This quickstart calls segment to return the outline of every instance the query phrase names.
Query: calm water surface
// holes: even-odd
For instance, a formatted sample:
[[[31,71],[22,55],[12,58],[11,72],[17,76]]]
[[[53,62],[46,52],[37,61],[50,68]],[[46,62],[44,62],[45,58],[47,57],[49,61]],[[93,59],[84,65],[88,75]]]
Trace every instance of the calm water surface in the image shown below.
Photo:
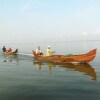
[[[100,100],[100,58],[99,49],[98,47],[97,55],[95,59],[88,65],[84,64],[79,65],[67,64],[62,64],[42,62],[38,62],[31,56],[23,55],[19,55],[16,57],[10,56],[4,57],[1,53],[0,56],[0,100],[46,100]],[[77,47],[81,46],[83,47],[79,49],[75,49],[71,51],[68,49],[67,48],[68,52],[66,53],[73,53],[71,52],[77,53],[83,51],[85,52],[92,49],[96,45],[92,45],[92,42],[90,47],[88,47],[88,42],[85,48],[83,44],[83,46],[78,44],[76,45]],[[68,48],[72,49],[72,46],[68,45]],[[58,52],[62,52],[62,48],[61,50],[58,50]],[[6,58],[6,62],[2,62],[5,60]],[[58,44],[61,45],[63,44]],[[59,48],[58,46],[57,49]]]

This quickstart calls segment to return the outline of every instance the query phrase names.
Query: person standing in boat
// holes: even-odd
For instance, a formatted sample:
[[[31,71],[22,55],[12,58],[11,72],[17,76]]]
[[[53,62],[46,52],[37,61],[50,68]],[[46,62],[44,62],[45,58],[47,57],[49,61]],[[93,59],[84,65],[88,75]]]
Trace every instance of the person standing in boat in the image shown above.
[[[41,50],[39,45],[38,48],[36,50],[36,54],[40,55],[44,55],[43,54]]]
[[[48,47],[46,51],[46,56],[51,56],[53,55],[51,54],[55,52],[52,52],[52,49],[51,51],[49,44]]]
[[[6,52],[6,48],[7,47],[3,46],[2,51],[5,52]]]
[[[4,45],[2,49],[2,50],[4,54],[7,50],[5,46]],[[6,62],[6,55],[4,55],[4,61],[2,62]]]

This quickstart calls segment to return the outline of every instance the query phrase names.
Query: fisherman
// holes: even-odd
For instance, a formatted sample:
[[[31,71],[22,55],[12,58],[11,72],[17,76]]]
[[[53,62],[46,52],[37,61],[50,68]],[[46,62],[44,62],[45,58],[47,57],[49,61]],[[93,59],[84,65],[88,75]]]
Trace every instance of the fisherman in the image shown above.
[[[44,55],[43,54],[41,50],[39,45],[38,48],[36,50],[36,54],[40,55]]]
[[[46,51],[46,56],[51,56],[53,55],[51,54],[55,52],[52,52],[52,49],[51,51],[49,44],[48,47]]]
[[[9,47],[8,52],[12,52],[12,49],[10,48]]]
[[[6,48],[7,47],[3,46],[2,51],[5,52],[6,52]]]

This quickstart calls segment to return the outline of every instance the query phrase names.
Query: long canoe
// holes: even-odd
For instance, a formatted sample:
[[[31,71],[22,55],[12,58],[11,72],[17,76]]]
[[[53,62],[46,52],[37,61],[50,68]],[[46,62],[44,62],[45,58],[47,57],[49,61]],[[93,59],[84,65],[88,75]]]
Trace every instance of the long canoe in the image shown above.
[[[96,74],[95,69],[92,67],[93,66],[87,63],[85,64],[78,64],[66,63],[62,63],[48,62],[38,61],[34,61],[33,63],[34,65],[38,65],[39,69],[42,69],[43,65],[48,65],[46,66],[50,68],[47,69],[51,72],[53,67],[57,67],[55,66],[60,67],[67,69],[69,69],[73,71],[77,71],[83,73],[85,74],[83,75],[87,75],[92,77],[92,80],[96,80]]]
[[[94,49],[92,50],[87,53],[82,54],[68,55],[53,55],[51,56],[39,55],[35,53],[37,52],[33,51],[34,58],[40,60],[48,61],[57,62],[70,63],[89,63],[90,62],[95,58],[96,54],[96,49]]]
[[[2,54],[6,55],[17,55],[18,51],[18,49],[14,50],[16,51],[9,52],[7,51]]]

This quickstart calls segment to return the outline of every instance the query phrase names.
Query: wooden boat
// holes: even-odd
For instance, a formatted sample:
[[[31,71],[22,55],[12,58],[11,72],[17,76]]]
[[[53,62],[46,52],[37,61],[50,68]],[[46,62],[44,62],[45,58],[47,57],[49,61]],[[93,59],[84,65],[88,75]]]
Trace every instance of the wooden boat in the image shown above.
[[[18,51],[18,49],[14,50],[16,51],[9,52],[7,51],[2,54],[6,55],[17,55]]]
[[[33,54],[35,59],[48,61],[57,62],[70,63],[89,63],[90,62],[95,58],[96,54],[96,49],[94,49],[92,50],[87,53],[83,54],[69,55],[57,55],[49,56],[41,55],[37,55],[35,51],[33,51]]]
[[[77,71],[83,73],[85,74],[83,75],[87,75],[92,77],[92,80],[96,80],[96,73],[94,69],[91,65],[87,63],[83,64],[77,64],[67,63],[63,63],[49,62],[35,61],[34,60],[33,64],[38,65],[38,66],[40,70],[43,65],[46,65],[50,68],[48,68],[50,72],[52,68],[53,67],[61,67],[66,69],[70,69],[72,71]]]

